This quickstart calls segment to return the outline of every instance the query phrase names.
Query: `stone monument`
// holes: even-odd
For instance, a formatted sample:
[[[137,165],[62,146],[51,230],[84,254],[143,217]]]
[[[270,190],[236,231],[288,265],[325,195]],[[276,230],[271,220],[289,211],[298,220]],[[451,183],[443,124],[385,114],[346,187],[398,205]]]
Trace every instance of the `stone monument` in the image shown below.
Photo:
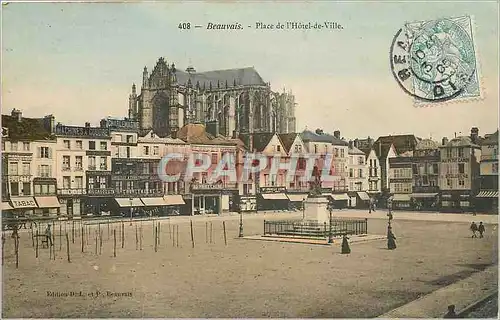
[[[322,223],[326,222],[329,223],[329,213],[328,208],[329,200],[322,195],[321,182],[321,176],[319,170],[316,165],[313,170],[314,181],[310,183],[310,190],[308,198],[304,201],[304,220],[314,221]]]

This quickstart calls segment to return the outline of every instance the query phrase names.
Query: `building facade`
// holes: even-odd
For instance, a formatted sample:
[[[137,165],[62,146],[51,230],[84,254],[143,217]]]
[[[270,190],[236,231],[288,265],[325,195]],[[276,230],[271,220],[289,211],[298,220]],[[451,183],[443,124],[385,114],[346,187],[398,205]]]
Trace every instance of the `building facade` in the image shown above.
[[[439,209],[439,195],[440,191],[439,186],[439,168],[440,162],[439,143],[429,139],[424,139],[419,141],[415,148],[413,155],[412,171],[413,175],[413,180],[411,206],[412,209],[419,210],[434,211]]]
[[[441,211],[457,212],[461,212],[474,210],[474,196],[479,192],[479,160],[481,157],[481,149],[478,144],[478,138],[477,134],[472,134],[474,135],[457,137],[449,141],[444,137],[440,149],[439,185],[441,192]]]
[[[214,126],[219,133],[227,137],[231,137],[234,131],[238,133],[269,132],[276,132],[283,133],[295,131],[295,101],[291,92],[276,93],[271,90],[270,84],[265,82],[254,68],[244,68],[203,72],[198,72],[192,67],[188,67],[185,71],[177,70],[174,64],[168,64],[164,58],[159,58],[151,73],[144,67],[140,93],[137,93],[135,83],[129,98],[129,118],[138,121],[141,129],[146,130],[152,129],[163,137],[177,131],[185,125],[195,123]]]
[[[368,190],[369,178],[365,153],[356,147],[356,142],[350,140],[348,152],[349,158],[348,162],[349,178],[348,177],[349,185],[348,193],[349,199],[349,207],[368,208],[370,198],[366,191]]]
[[[413,182],[412,166],[413,162],[412,151],[408,151],[396,157],[389,158],[389,169],[388,173],[389,183],[389,191],[392,197],[392,203],[393,209],[402,209],[406,210],[411,208],[411,198]]]
[[[56,187],[55,170],[53,165],[55,154],[55,138],[50,131],[45,129],[44,122],[53,118],[51,117],[40,119],[23,117],[21,110],[13,109],[11,115],[2,115],[2,212],[18,215],[58,215],[60,206],[56,196]]]
[[[476,207],[479,212],[498,213],[498,198],[499,194],[498,183],[498,130],[495,133],[485,136],[481,143],[480,179],[480,191],[476,197]]]

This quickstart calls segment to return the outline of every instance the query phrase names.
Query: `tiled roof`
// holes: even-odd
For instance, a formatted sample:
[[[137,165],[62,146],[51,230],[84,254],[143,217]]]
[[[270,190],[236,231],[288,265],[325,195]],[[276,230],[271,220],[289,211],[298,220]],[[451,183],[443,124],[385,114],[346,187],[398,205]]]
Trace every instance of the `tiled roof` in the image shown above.
[[[481,143],[483,145],[498,145],[499,143],[498,139],[499,139],[498,135],[499,133],[498,129],[495,133],[486,136],[484,137]]]
[[[411,134],[406,135],[382,136],[377,139],[376,143],[382,143],[382,145],[393,144],[398,154],[403,153],[410,150],[414,150],[417,144],[420,139]]]
[[[279,137],[284,147],[286,152],[289,153],[290,149],[294,142],[296,137],[297,137],[297,133],[285,133],[283,134],[278,134]]]
[[[264,150],[268,145],[271,140],[275,134],[276,133],[255,133],[251,136],[253,136],[253,147],[256,151],[260,152]]]
[[[348,149],[348,154],[357,155],[366,155],[365,152],[361,151],[361,150],[353,146],[353,147]]]
[[[440,146],[443,147],[457,147],[462,146],[464,147],[469,146],[473,146],[478,147],[478,145],[472,142],[472,141],[471,137],[467,136],[460,136],[450,140],[445,146]]]
[[[21,121],[19,122],[16,117],[9,115],[2,115],[2,127],[6,127],[8,130],[8,137],[5,139],[15,140],[13,141],[22,140],[45,140],[54,139],[54,136],[50,134],[50,132],[45,129],[43,123],[43,119],[39,118],[28,118],[22,117]]]
[[[348,146],[348,142],[342,140],[337,138],[332,135],[326,133],[318,134],[314,132],[308,130],[304,130],[300,135],[303,141],[321,142],[332,143],[333,145],[337,145]]]
[[[421,139],[417,144],[415,148],[417,150],[438,149],[439,147],[439,143],[430,139]]]
[[[201,124],[188,124],[180,129],[177,133],[177,138],[178,138],[188,143],[211,144],[212,136],[205,131],[205,126]]]
[[[376,154],[379,159],[383,159],[387,158],[387,156],[390,150],[392,145],[391,143],[387,144],[383,144],[378,142],[377,141],[374,145],[373,149],[375,150]]]
[[[198,81],[201,88],[204,84],[207,89],[212,83],[212,88],[216,89],[219,82],[220,88],[225,88],[227,82],[228,87],[233,87],[236,80],[236,86],[265,85],[266,84],[258,73],[254,67],[245,67],[247,68],[242,68],[222,70],[218,70],[196,73],[189,73],[178,70],[176,72],[177,82],[181,84],[187,84],[188,79],[191,79],[191,83],[194,87]]]

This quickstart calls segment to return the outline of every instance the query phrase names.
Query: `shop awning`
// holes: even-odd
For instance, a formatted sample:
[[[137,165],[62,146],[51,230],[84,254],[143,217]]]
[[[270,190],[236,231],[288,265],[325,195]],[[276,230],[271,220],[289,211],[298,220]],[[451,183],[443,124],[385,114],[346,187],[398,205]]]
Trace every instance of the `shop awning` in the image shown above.
[[[261,194],[264,199],[267,200],[288,200],[288,198],[286,194],[282,193],[272,193],[268,194]]]
[[[153,197],[149,198],[141,198],[142,203],[143,202],[146,207],[151,206],[166,206],[169,204],[162,198],[164,197]]]
[[[14,209],[22,209],[37,208],[37,205],[33,197],[13,197],[10,199],[12,205]]]
[[[327,197],[332,197],[332,194],[330,193],[322,193],[322,196]]]
[[[307,197],[309,195],[305,194],[287,194],[287,196],[290,200],[291,201],[296,202],[300,202],[304,201]]]
[[[3,211],[10,210],[14,209],[10,204],[9,202],[2,202],[2,205],[1,210]]]
[[[475,197],[480,198],[498,198],[499,194],[499,191],[491,190],[481,190],[477,196]]]
[[[164,196],[164,198],[165,202],[169,205],[184,205],[185,203],[184,199],[183,199],[182,195],[168,195]]]
[[[410,201],[411,195],[409,194],[394,194],[393,198],[391,199],[394,201]]]
[[[436,196],[437,196],[438,193],[413,193],[412,192],[411,197],[418,198],[432,198]]]
[[[365,192],[357,192],[358,195],[360,199],[365,201],[369,201],[370,199],[369,195]]]
[[[39,208],[59,208],[60,206],[59,200],[54,196],[48,196],[46,197],[35,197],[35,199],[37,203]]]
[[[332,198],[336,201],[349,200],[349,198],[347,194],[345,193],[341,194],[331,194]]]
[[[115,198],[115,200],[121,208],[122,207],[144,207],[144,205],[141,200],[140,198]]]

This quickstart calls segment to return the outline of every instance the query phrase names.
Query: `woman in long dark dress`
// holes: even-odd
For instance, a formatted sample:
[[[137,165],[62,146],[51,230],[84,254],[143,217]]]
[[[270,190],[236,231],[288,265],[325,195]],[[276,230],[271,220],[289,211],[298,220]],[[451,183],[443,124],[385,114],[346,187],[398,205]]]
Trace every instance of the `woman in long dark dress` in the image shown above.
[[[351,250],[349,246],[348,239],[349,239],[345,233],[343,236],[343,237],[341,249],[341,254],[350,254]]]
[[[389,250],[392,250],[396,248],[396,244],[395,242],[396,238],[393,233],[392,230],[392,228],[389,224],[388,228],[387,237],[387,245]]]

